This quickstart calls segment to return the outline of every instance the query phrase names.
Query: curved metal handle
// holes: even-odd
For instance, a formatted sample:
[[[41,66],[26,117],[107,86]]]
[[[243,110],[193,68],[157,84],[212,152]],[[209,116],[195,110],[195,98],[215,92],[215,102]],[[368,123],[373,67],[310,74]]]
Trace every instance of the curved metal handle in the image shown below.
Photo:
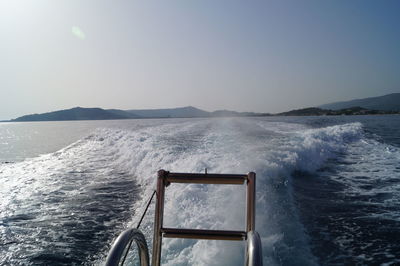
[[[246,257],[246,261],[245,265],[248,266],[262,266],[263,264],[262,250],[262,246],[259,234],[255,231],[249,231],[247,234],[247,244]]]
[[[127,229],[120,234],[113,245],[107,257],[105,265],[108,266],[118,266],[123,256],[126,249],[130,244],[131,241],[135,241],[139,250],[140,266],[149,266],[149,253],[148,248],[145,237],[141,231],[137,229]]]

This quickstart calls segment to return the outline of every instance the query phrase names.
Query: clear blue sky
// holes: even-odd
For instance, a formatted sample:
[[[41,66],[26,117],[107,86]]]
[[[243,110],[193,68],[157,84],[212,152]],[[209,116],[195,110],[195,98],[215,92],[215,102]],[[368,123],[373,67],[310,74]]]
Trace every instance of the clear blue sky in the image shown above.
[[[164,1],[38,0],[32,1],[0,0],[0,119],[8,119],[31,113],[39,113],[78,106],[129,109],[177,107],[191,105],[207,110],[230,109],[241,111],[276,112],[322,104],[334,101],[381,95],[400,91],[400,1],[337,0],[333,1],[266,1],[198,0]]]

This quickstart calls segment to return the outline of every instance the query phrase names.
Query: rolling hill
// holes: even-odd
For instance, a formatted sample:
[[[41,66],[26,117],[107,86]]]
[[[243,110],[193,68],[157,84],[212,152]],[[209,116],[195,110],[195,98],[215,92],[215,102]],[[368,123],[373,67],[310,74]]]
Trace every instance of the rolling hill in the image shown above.
[[[125,111],[127,112],[134,115],[145,118],[178,118],[201,117],[206,117],[210,115],[210,112],[205,111],[191,106],[186,106],[188,107],[173,108],[167,109],[149,109],[133,110],[129,110]]]
[[[348,101],[336,102],[328,104],[321,105],[318,107],[325,109],[337,110],[354,107],[360,107],[372,110],[396,111],[400,111],[400,93],[393,93],[388,95],[352,100]]]
[[[88,108],[77,107],[69,109],[56,111],[39,114],[34,114],[22,116],[10,121],[20,122],[31,121],[57,121],[80,120],[101,120],[122,119],[134,118],[133,114],[116,113],[99,108]]]

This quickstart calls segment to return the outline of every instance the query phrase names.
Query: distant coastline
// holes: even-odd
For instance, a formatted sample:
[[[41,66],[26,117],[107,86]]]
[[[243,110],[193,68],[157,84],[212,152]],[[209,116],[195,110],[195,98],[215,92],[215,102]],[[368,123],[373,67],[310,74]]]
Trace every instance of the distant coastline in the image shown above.
[[[317,107],[311,107],[293,110],[274,114],[268,113],[244,112],[240,112],[228,110],[219,110],[211,112],[205,111],[192,106],[178,108],[162,109],[151,109],[127,110],[77,107],[69,109],[61,110],[39,114],[34,114],[26,115],[13,119],[0,122],[21,122],[44,121],[63,121],[86,120],[104,120],[127,119],[169,118],[189,118],[212,117],[253,117],[276,116],[317,116],[352,115],[373,115],[396,114],[400,114],[400,93],[389,94],[382,96],[328,104]],[[372,105],[373,109],[369,108]]]
[[[338,110],[332,110],[313,107],[293,110],[286,112],[274,114],[264,113],[242,112],[230,111],[226,110],[220,111],[208,112],[192,107],[199,111],[207,112],[201,115],[179,114],[181,115],[167,115],[169,114],[154,116],[140,116],[127,114],[122,116],[123,110],[118,110],[121,114],[121,115],[117,115],[107,110],[99,108],[86,108],[79,107],[70,109],[40,114],[27,115],[15,119],[0,121],[1,122],[23,122],[46,121],[65,121],[88,120],[107,120],[130,119],[148,119],[183,118],[195,118],[218,117],[254,117],[277,116],[328,116],[351,115],[373,115],[396,114],[400,114],[400,112],[398,111],[371,110],[359,107],[355,107]],[[174,110],[188,108],[184,107],[182,108],[169,109]],[[158,111],[158,109],[154,109],[154,111]]]

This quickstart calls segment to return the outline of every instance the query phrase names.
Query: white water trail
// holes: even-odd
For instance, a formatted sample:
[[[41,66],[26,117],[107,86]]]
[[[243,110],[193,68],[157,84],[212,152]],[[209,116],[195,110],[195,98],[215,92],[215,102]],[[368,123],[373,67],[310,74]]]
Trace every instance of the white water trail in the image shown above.
[[[197,119],[165,124],[123,129],[109,128],[98,129],[94,134],[54,153],[9,166],[0,166],[0,176],[10,180],[7,184],[1,187],[2,192],[15,191],[11,195],[3,196],[2,203],[6,206],[11,202],[21,201],[30,204],[20,197],[32,197],[40,203],[40,197],[52,190],[56,193],[60,189],[67,192],[66,197],[77,197],[85,193],[88,187],[122,178],[117,173],[126,173],[141,186],[141,199],[134,202],[132,208],[136,215],[126,223],[126,227],[136,226],[148,198],[155,188],[156,174],[159,168],[174,172],[203,172],[206,167],[210,173],[245,173],[252,171],[257,173],[256,214],[256,229],[262,237],[264,263],[270,265],[293,264],[311,265],[316,263],[309,247],[307,236],[300,221],[292,198],[291,187],[291,174],[295,171],[307,171],[312,172],[323,166],[325,161],[346,152],[348,144],[360,140],[362,131],[359,123],[340,125],[318,129],[310,129],[303,125],[283,122],[270,122],[259,119],[230,118],[228,119]],[[191,228],[238,230],[244,229],[245,191],[243,186],[197,185],[173,185],[167,188],[164,226]],[[180,239],[165,239],[163,246],[162,260],[164,265],[243,265],[244,244],[239,242],[211,241],[200,241]],[[153,207],[150,211],[141,228],[149,241],[152,237]],[[60,188],[63,184],[61,177],[67,176],[71,170],[78,189]],[[105,250],[98,257],[104,257]],[[102,259],[98,259],[98,264],[102,264]]]
[[[126,167],[137,179],[143,187],[143,195],[150,195],[155,186],[157,170],[162,169],[175,172],[204,172],[205,168],[214,173],[246,173],[254,170],[257,174],[257,207],[256,228],[262,237],[264,260],[266,264],[278,265],[290,261],[308,265],[316,263],[309,249],[307,237],[297,215],[296,209],[291,198],[290,175],[293,171],[315,171],[327,160],[345,151],[348,142],[360,140],[361,124],[355,123],[319,129],[304,129],[304,126],[281,123],[279,127],[268,128],[268,122],[242,119],[218,119],[184,123],[177,125],[167,125],[135,132],[102,131],[110,143],[110,152],[115,154],[115,163],[120,167]],[[208,185],[171,185],[167,190],[165,209],[165,226],[189,228],[240,230],[244,228],[244,202],[245,196],[244,187]],[[163,265],[241,265],[243,261],[244,245],[240,243],[232,243],[216,241],[200,241],[176,239],[165,239],[163,246]],[[152,215],[145,220],[143,228],[148,238],[152,238]],[[134,209],[142,210],[146,197],[136,203]],[[129,225],[135,225],[138,219],[137,215]]]

